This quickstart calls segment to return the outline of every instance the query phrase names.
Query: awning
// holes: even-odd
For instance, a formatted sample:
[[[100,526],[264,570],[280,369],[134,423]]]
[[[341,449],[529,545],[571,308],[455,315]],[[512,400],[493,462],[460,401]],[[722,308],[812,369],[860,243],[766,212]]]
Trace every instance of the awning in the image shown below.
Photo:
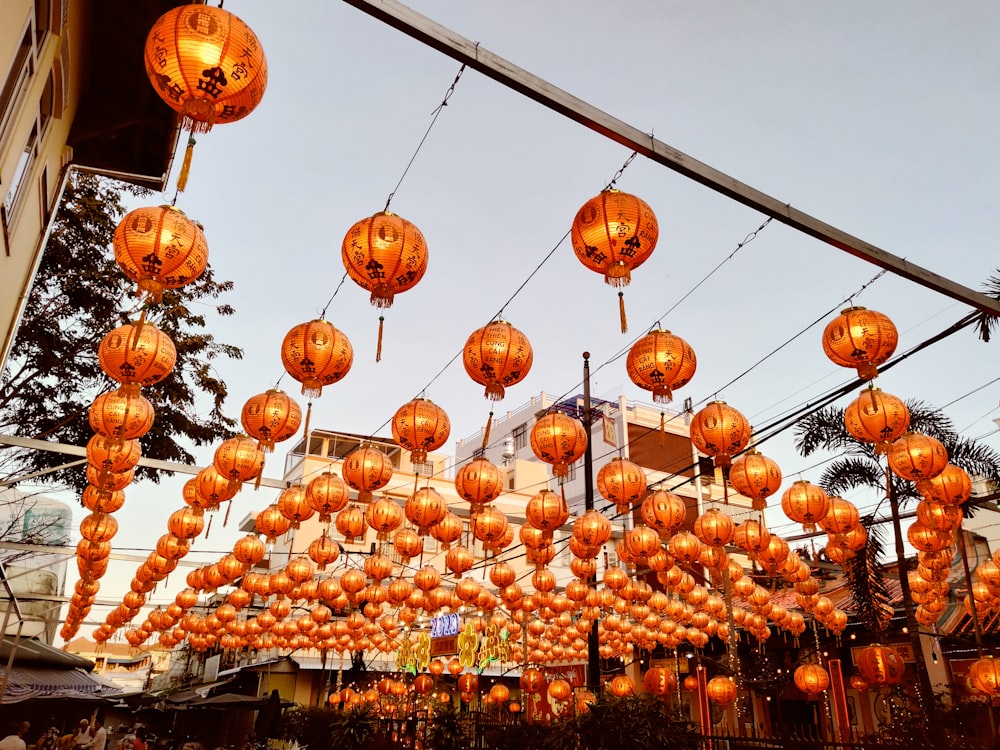
[[[31,667],[13,667],[10,671],[2,698],[2,704],[12,704],[31,699],[93,699],[116,698],[123,696],[122,690],[89,674],[82,669],[67,669],[63,670]],[[0,669],[0,679],[5,670]]]

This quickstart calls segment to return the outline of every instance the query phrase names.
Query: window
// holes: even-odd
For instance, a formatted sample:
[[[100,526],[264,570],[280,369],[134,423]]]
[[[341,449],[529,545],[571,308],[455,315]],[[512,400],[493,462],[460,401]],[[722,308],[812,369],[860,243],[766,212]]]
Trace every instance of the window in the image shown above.
[[[2,142],[7,128],[16,108],[27,81],[34,74],[35,60],[35,50],[31,24],[26,29],[0,92],[0,142]]]
[[[26,145],[19,158],[3,205],[9,216],[13,213],[21,194],[25,176],[29,173],[37,154],[37,146],[39,134],[39,129],[37,119],[31,130]]]
[[[512,439],[513,437],[515,449],[518,450],[525,448],[527,445],[527,427],[526,423],[515,427],[511,433]]]

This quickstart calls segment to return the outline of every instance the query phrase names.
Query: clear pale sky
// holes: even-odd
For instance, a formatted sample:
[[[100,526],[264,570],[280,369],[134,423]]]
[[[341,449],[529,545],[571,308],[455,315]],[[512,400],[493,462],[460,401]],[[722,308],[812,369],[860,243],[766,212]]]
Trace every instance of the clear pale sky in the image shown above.
[[[1000,6],[993,2],[729,2],[514,0],[505,2],[413,0],[412,7],[547,80],[704,162],[895,254],[975,288],[998,269],[1000,108],[998,104]],[[317,316],[343,277],[340,243],[351,224],[382,209],[460,65],[341,2],[230,0],[225,7],[252,25],[264,47],[271,72],[264,100],[253,115],[199,137],[190,183],[176,205],[204,224],[217,277],[235,280],[236,317],[212,323],[218,338],[245,348],[245,360],[217,365],[231,389],[229,414],[281,377],[280,342],[288,328]],[[355,344],[354,370],[314,403],[314,427],[385,436],[395,408],[423,392],[449,412],[453,426],[450,444],[481,429],[490,406],[457,359],[439,375],[473,330],[489,321],[566,233],[578,208],[604,186],[631,152],[469,70],[465,73],[392,202],[392,210],[421,228],[431,253],[427,275],[387,311],[383,359],[374,363],[378,311],[349,279],[337,293],[325,316]],[[695,347],[698,373],[675,397],[701,403],[720,396],[758,425],[842,383],[851,374],[826,360],[819,341],[828,317],[731,386],[725,384],[869,282],[880,270],[773,221],[683,302],[676,304],[767,218],[640,157],[626,170],[617,187],[646,199],[660,219],[660,244],[625,291],[630,331],[620,334],[615,291],[577,261],[566,240],[503,312],[532,342],[536,362],[527,380],[510,389],[496,411],[513,410],[541,391],[557,395],[579,393],[582,351],[591,351],[595,397],[652,400],[628,380],[622,359],[610,361],[658,321]],[[876,383],[890,393],[943,406],[996,378],[1000,341],[985,346],[966,330],[890,371]],[[888,274],[853,301],[888,314],[898,326],[902,352],[965,315],[966,306]],[[184,476],[129,490],[116,546],[151,547],[180,501]],[[1000,448],[995,425],[1000,387],[995,383],[945,409],[961,432]],[[820,470],[795,455],[788,435],[760,447],[780,463],[787,479],[818,479]],[[237,537],[232,528],[197,541],[190,559],[215,560]],[[274,491],[245,489],[234,501],[234,520],[273,501]],[[184,575],[175,573],[153,601],[169,601]],[[109,576],[100,596],[123,594],[134,565],[117,587]],[[280,445],[265,474],[280,477],[284,457]],[[793,534],[797,527],[774,517],[778,532]],[[281,386],[297,396],[299,386],[286,375]]]

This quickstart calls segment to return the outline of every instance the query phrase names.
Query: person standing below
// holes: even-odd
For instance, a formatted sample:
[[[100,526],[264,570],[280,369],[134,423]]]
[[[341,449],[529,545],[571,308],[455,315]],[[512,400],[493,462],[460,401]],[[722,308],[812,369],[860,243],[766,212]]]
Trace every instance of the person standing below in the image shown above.
[[[89,732],[89,721],[86,719],[82,719],[79,723],[79,727],[76,735],[74,745],[77,750],[87,745],[91,742],[92,738]]]
[[[0,740],[0,750],[26,750],[26,744],[24,737],[30,728],[30,724],[26,721],[22,721],[18,727],[18,731],[14,734],[9,735]]]
[[[94,723],[94,734],[89,743],[83,746],[86,750],[105,750],[107,741],[107,733],[102,719],[96,719]],[[5,750],[4,748],[0,748],[0,750]]]
[[[135,730],[135,737],[132,742],[132,746],[131,750],[147,750],[146,731],[145,727],[140,727]]]

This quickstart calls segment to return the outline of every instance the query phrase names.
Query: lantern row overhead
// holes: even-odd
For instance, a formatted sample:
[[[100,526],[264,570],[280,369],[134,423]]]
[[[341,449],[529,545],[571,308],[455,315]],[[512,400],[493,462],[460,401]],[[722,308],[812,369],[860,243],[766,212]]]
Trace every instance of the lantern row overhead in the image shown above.
[[[396,651],[403,664],[436,673],[418,635],[405,632],[418,613],[473,603],[492,615],[467,624],[459,674],[480,646],[478,632],[504,632],[524,644],[494,658],[541,663],[579,654],[581,641],[565,632],[571,625],[581,636],[599,621],[604,657],[686,641],[702,648],[712,633],[731,640],[736,626],[765,641],[771,622],[796,636],[805,630],[803,615],[773,605],[769,595],[728,558],[726,545],[733,544],[773,575],[795,586],[797,603],[833,632],[842,632],[848,618],[822,596],[803,562],[760,520],[739,524],[714,506],[697,518],[692,532],[683,531],[684,502],[667,491],[649,493],[642,469],[623,458],[613,459],[598,472],[598,490],[622,515],[639,506],[642,519],[617,546],[621,561],[653,569],[666,592],[654,592],[616,565],[605,569],[601,590],[596,589],[597,557],[612,532],[609,520],[594,510],[574,520],[570,542],[575,578],[561,594],[547,565],[554,557],[553,532],[570,521],[565,497],[545,489],[529,500],[518,538],[535,568],[530,595],[517,586],[510,565],[496,561],[489,575],[497,594],[463,576],[476,560],[461,543],[462,523],[432,487],[416,487],[402,509],[386,497],[374,497],[393,477],[390,459],[367,443],[345,458],[342,479],[330,471],[285,491],[257,517],[257,533],[271,542],[316,513],[328,525],[303,555],[265,578],[249,570],[267,551],[256,533],[238,541],[229,556],[188,576],[188,588],[126,636],[136,646],[158,631],[165,646],[187,639],[194,648],[300,648]],[[205,6],[181,6],[157,20],[147,40],[146,65],[150,80],[192,133],[244,117],[258,104],[266,85],[266,60],[254,33],[231,13]],[[62,634],[71,638],[93,602],[116,525],[109,515],[123,500],[124,477],[139,458],[136,440],[153,421],[137,390],[168,375],[170,346],[144,318],[108,335],[101,366],[123,386],[91,410],[95,431],[92,487],[84,494],[96,513],[81,525],[80,578]],[[303,413],[292,398],[274,388],[247,401],[240,420],[248,434],[221,443],[212,464],[184,487],[185,507],[171,515],[156,552],[138,569],[129,592],[94,635],[101,643],[138,614],[148,593],[175,565],[206,526],[203,514],[231,501],[244,483],[260,478],[266,452],[298,432]],[[917,483],[929,502],[908,534],[930,571],[923,617],[930,618],[941,594],[939,571],[955,525],[966,479],[949,467],[946,450],[930,438],[909,433],[899,400],[870,388],[848,410],[847,429],[886,453],[892,471]],[[165,291],[197,278],[208,258],[200,228],[172,206],[129,213],[116,233],[116,257],[151,307]],[[579,261],[620,289],[653,251],[659,235],[656,216],[641,199],[608,189],[583,205],[573,223],[572,244]],[[427,269],[427,246],[418,228],[385,210],[350,227],[341,246],[345,270],[381,310],[420,281]],[[693,416],[690,439],[724,471],[725,481],[761,510],[782,485],[780,467],[748,446],[752,432],[745,416],[718,400]],[[280,346],[283,365],[310,400],[343,378],[354,363],[350,340],[324,319],[293,326]],[[493,402],[527,375],[534,355],[526,335],[499,319],[471,333],[462,357],[467,372]],[[851,307],[827,327],[822,344],[829,357],[870,381],[895,348],[896,330],[882,314]],[[696,355],[686,341],[657,327],[630,347],[627,368],[631,380],[663,403],[695,376]],[[796,482],[781,497],[787,517],[828,531],[830,558],[845,560],[866,543],[856,507],[806,482]],[[406,560],[422,555],[424,535],[430,534],[448,548],[445,565],[456,581],[454,589],[443,588],[441,572],[427,564],[408,581],[400,575],[385,586],[396,568],[381,551],[339,577],[316,578],[340,553],[327,528],[331,524],[348,541],[372,528]],[[491,503],[501,493],[500,472],[484,458],[476,458],[456,473],[456,491],[471,504],[470,533],[497,553],[513,542],[513,528]],[[419,397],[400,407],[392,419],[392,436],[419,463],[449,437],[450,422],[444,409]],[[531,432],[532,449],[560,478],[585,449],[589,432],[577,419],[553,411],[539,418]],[[730,606],[694,582],[684,565],[706,566],[715,582],[727,579],[749,608]],[[207,618],[192,613],[200,594],[228,585],[236,586]],[[713,701],[734,701],[736,684],[719,675],[708,682]],[[795,682],[809,693],[829,683],[813,664]],[[250,621],[239,615],[258,596],[270,604]],[[294,600],[311,607],[307,618],[287,622]],[[653,675],[650,680],[660,693],[670,689],[670,677]],[[190,168],[192,136],[178,182],[181,190]],[[879,651],[884,674],[892,675],[893,654]],[[623,292],[619,291],[620,328],[627,330]],[[336,622],[331,614],[365,603]],[[380,359],[383,319],[380,314],[376,362]],[[384,613],[386,601],[399,608],[395,618]],[[624,695],[631,689],[625,680],[612,688]]]

